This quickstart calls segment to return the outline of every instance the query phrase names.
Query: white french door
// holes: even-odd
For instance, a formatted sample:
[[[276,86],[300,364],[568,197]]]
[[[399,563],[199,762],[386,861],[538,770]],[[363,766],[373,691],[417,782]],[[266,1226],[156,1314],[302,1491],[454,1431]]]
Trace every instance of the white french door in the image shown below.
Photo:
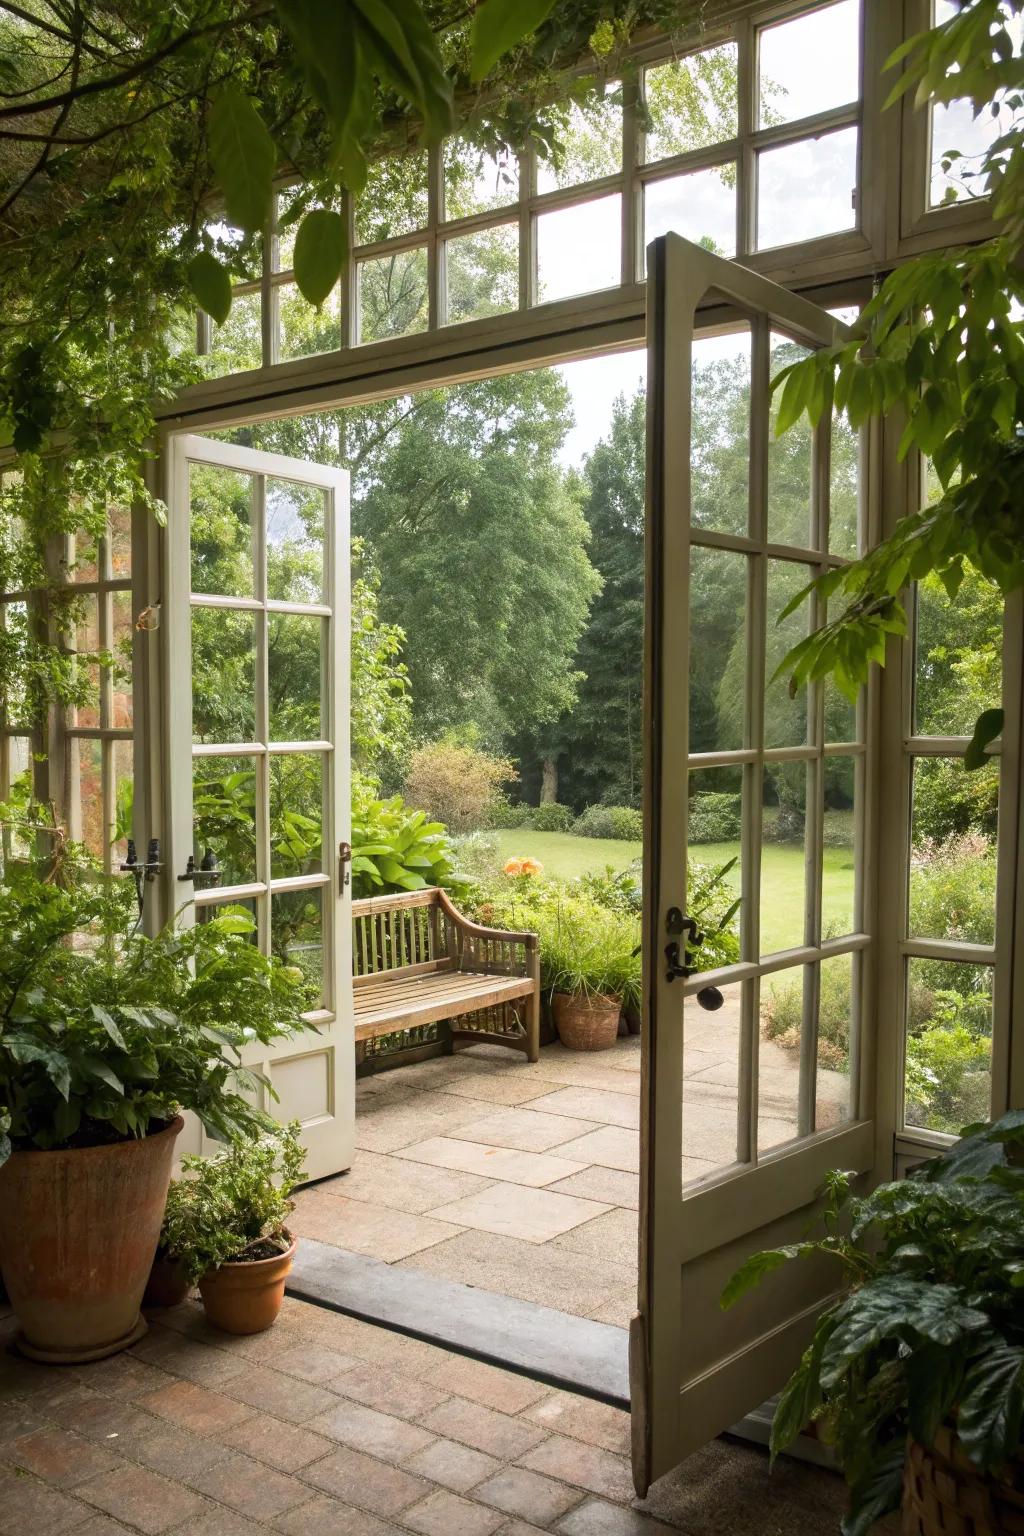
[[[670,234],[651,244],[648,262],[648,429],[644,1070],[642,1075],[640,1308],[630,1333],[635,1475],[638,1491],[777,1392],[804,1346],[831,1277],[811,1267],[777,1274],[728,1312],[718,1302],[727,1280],[749,1253],[800,1237],[814,1213],[816,1192],[829,1168],[870,1172],[875,1144],[866,1014],[873,951],[863,875],[870,733],[864,700],[855,708],[822,684],[793,697],[774,671],[786,650],[822,613],[805,605],[782,619],[787,601],[817,574],[857,552],[860,448],[848,428],[832,462],[833,426],[829,421],[774,439],[769,379],[797,355],[843,334],[833,316],[743,268]],[[740,857],[724,878],[737,883],[739,954],[710,973],[688,975],[694,911],[719,852],[700,849],[728,835],[714,826],[734,815]],[[701,380],[702,346],[720,359],[724,348],[749,380],[748,475],[717,475],[722,402]],[[695,336],[696,305],[721,302],[715,336],[705,343]],[[709,710],[704,674],[720,674],[723,647],[729,660]]]
[[[300,1120],[309,1179],[337,1173],[352,1164],[354,1122],[354,1046],[351,979],[351,926],[347,855],[350,830],[349,697],[350,604],[348,575],[349,493],[347,472],[197,436],[180,435],[171,439],[164,613],[164,684],[171,727],[169,872],[182,922],[200,921],[224,904],[242,905],[255,918],[255,943],[304,971],[310,988],[309,1028],[300,1035],[250,1052],[245,1061],[272,1082],[278,1100],[265,1095],[264,1107],[281,1121]],[[201,1127],[193,1121],[182,1137],[184,1151],[210,1150]]]

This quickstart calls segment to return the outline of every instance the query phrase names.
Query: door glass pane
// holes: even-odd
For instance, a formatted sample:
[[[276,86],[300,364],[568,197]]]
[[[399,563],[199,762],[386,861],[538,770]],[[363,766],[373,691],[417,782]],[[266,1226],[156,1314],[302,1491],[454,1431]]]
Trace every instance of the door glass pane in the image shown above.
[[[568,108],[558,136],[564,151],[557,165],[546,159],[539,159],[537,169],[537,188],[540,193],[579,185],[617,172],[621,169],[622,143],[622,118],[621,87],[617,85],[601,85],[581,102],[573,102]]]
[[[516,310],[519,302],[518,233],[517,225],[502,225],[491,229],[447,241],[445,245],[445,263],[448,323],[455,323]]]
[[[104,825],[102,783],[102,751],[99,739],[79,738],[73,742],[72,750],[77,749],[78,758],[77,775],[71,775],[78,792],[77,816],[72,815],[72,829],[75,839],[82,842],[88,852],[99,862],[103,863],[108,837],[107,830]]]
[[[764,776],[760,895],[760,947],[762,956],[799,946],[805,942],[806,877],[805,840],[807,765],[802,762],[773,762],[765,765]]]
[[[910,934],[916,937],[947,938],[979,943],[994,943],[996,888],[996,840],[999,764],[995,759],[978,771],[968,772],[960,758],[919,758],[914,763],[911,867],[910,872]]]
[[[644,77],[647,118],[645,158],[648,163],[713,145],[735,137],[738,131],[737,85],[738,52],[736,43],[726,43],[647,70]]]
[[[252,597],[254,592],[253,531],[253,479],[251,475],[213,465],[193,463],[189,465],[190,495],[191,584],[193,592],[238,597]]]
[[[73,647],[78,658],[75,663],[75,679],[82,701],[75,710],[75,723],[79,726],[97,727],[100,723],[99,695],[100,685],[100,666],[96,657],[100,647],[99,637],[98,598],[96,594],[79,594],[74,601],[75,622],[73,632]]]
[[[812,431],[806,413],[781,437],[775,433],[782,392],[781,387],[771,398],[768,441],[767,524],[769,541],[804,548],[816,547],[812,537],[812,500],[813,466]],[[770,372],[773,380],[792,364],[809,356],[809,349],[773,332],[770,338]]]
[[[445,141],[443,148],[445,203],[444,215],[448,221],[516,203],[519,195],[519,170],[517,157],[506,149],[493,156],[462,139],[453,138]]]
[[[111,671],[111,724],[117,728],[131,728],[133,716],[132,650],[134,630],[131,595],[127,592],[119,591],[112,594],[113,639],[112,649],[114,661]]]
[[[321,677],[324,621],[314,616],[271,612],[268,622],[269,691],[269,726],[271,741],[302,741],[319,740],[322,736],[321,701]]]
[[[621,273],[621,197],[616,194],[580,205],[540,215],[536,222],[538,277],[538,302],[543,303],[618,285]]]
[[[196,884],[195,889],[250,883],[257,878],[256,851],[256,759],[200,755],[193,759],[193,857],[197,868],[217,862]]]
[[[821,7],[788,22],[759,31],[759,101],[761,126],[789,122],[858,100],[860,92],[859,71],[860,49],[859,0],[840,0],[837,4]]]
[[[800,1074],[800,1050],[804,1027],[803,1012],[805,977],[804,967],[800,967],[763,977],[760,986],[760,1037],[758,1067],[758,1152],[762,1153],[797,1136]]]
[[[277,958],[300,969],[308,986],[307,1009],[323,1006],[323,886],[310,889],[274,892],[271,897],[271,951]]]
[[[788,245],[856,228],[854,197],[857,181],[858,131],[854,126],[827,135],[759,152],[758,163],[757,249]]]
[[[855,559],[859,546],[860,470],[860,447],[859,434],[852,429],[845,411],[833,414],[830,453],[829,552],[847,559]]]
[[[323,865],[322,840],[324,782],[324,760],[321,754],[287,753],[272,755],[270,759],[270,803],[271,877],[275,879],[321,872]]]
[[[748,648],[746,617],[748,555],[693,545],[691,549],[689,707],[691,753],[739,749],[744,745],[744,718]]]
[[[721,1005],[712,1011],[703,1009],[695,995],[685,999],[682,1099],[682,1176],[684,1182],[704,1177],[718,1170],[732,1166],[737,1161],[737,1140],[742,982],[720,988]]]
[[[792,647],[808,633],[811,610],[809,601],[803,602],[780,623],[780,616],[788,605],[813,577],[813,569],[798,562],[770,559],[767,563],[766,679],[764,710],[764,745],[769,748],[804,745],[808,740],[807,689],[802,687],[790,696],[788,675],[774,675]]]
[[[696,964],[703,971],[735,962],[739,957],[741,841],[742,770],[739,766],[692,771],[689,776],[687,873],[687,913],[697,921],[706,938],[696,952]]]
[[[340,290],[336,287],[319,308],[305,300],[294,283],[284,283],[277,288],[279,361],[287,361],[337,350],[342,344]]]
[[[749,443],[751,342],[749,328],[725,335],[694,338],[692,349],[691,474],[691,521],[695,527],[704,527],[743,536],[749,532]]]
[[[324,595],[324,544],[326,492],[321,488],[294,481],[268,478],[265,483],[267,565],[267,597],[272,600],[312,603],[322,603]]]
[[[854,989],[859,956],[852,954],[826,959],[819,967],[818,1029],[815,1113],[815,1130],[827,1130],[850,1119],[852,1101],[850,1069],[854,1026]]]
[[[859,926],[856,908],[856,868],[857,830],[856,820],[857,758],[829,755],[822,760],[825,783],[825,804],[822,841],[822,938],[833,938],[857,931]]]
[[[918,584],[916,604],[915,731],[921,735],[972,735],[978,714],[1000,705],[1002,685],[1003,600],[997,588],[968,568],[955,599],[951,600],[938,577],[929,577]]]
[[[119,740],[112,743],[112,752],[114,779],[115,823],[111,855],[114,868],[127,857],[127,840],[132,834],[133,778],[134,767],[132,742],[128,740]]]
[[[673,232],[721,256],[732,258],[736,250],[736,170],[734,161],[723,167],[693,172],[648,183],[644,189],[644,246],[662,234]]]
[[[357,243],[367,244],[395,237],[425,227],[428,215],[428,157],[426,151],[417,151],[401,155],[386,155],[371,161],[363,194],[357,201],[355,220]]]
[[[992,971],[989,967],[954,964],[913,958],[908,963],[905,1086],[905,1123],[955,1134],[969,1124],[989,1117],[991,1097]]]
[[[192,607],[192,698],[193,740],[197,742],[252,742],[255,738],[255,615],[248,612]]]
[[[359,298],[359,340],[364,343],[425,330],[427,326],[427,257],[425,248],[419,247],[357,263]]]

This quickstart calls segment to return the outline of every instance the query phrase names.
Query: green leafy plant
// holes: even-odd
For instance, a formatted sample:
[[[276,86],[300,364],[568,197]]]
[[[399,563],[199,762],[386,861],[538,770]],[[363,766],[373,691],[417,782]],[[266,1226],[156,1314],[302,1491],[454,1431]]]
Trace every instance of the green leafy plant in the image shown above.
[[[539,832],[565,833],[572,830],[574,819],[571,807],[549,800],[532,809],[529,819],[530,827]]]
[[[643,821],[641,811],[633,807],[605,805],[590,805],[585,808],[573,825],[572,829],[575,835],[619,840],[638,841],[643,838]]]
[[[186,1156],[182,1161],[183,1176],[171,1182],[160,1240],[161,1251],[179,1264],[190,1285],[224,1263],[259,1260],[287,1250],[291,1241],[285,1222],[294,1205],[288,1197],[303,1177],[305,1154],[299,1142],[300,1125],[297,1121],[283,1128],[276,1127],[255,1139],[233,1138],[227,1149],[210,1157]]]
[[[851,1198],[851,1175],[833,1172],[826,1185],[825,1236],[756,1254],[737,1272],[722,1295],[723,1307],[735,1306],[755,1284],[793,1259],[826,1257],[838,1264],[845,1294],[821,1314],[813,1340],[777,1404],[771,1439],[773,1456],[790,1444],[812,1419],[836,1449],[851,1491],[850,1510],[842,1525],[845,1536],[863,1536],[879,1518],[898,1506],[908,1436],[930,1447],[941,1424],[953,1423],[961,1450],[980,1473],[998,1477],[1021,1451],[1024,1395],[1024,1111],[1014,1111],[992,1125],[973,1125],[949,1152],[863,1198]]]
[[[377,796],[374,782],[357,773],[353,776],[352,813],[352,873],[354,894],[358,897],[403,890],[414,891],[438,884],[456,892],[466,885],[454,868],[454,851],[442,823],[429,821],[423,810],[411,811],[399,794],[382,800]]]
[[[551,900],[533,910],[530,923],[539,936],[543,989],[587,998],[602,995],[620,998],[624,1006],[637,1006],[641,994],[640,927],[637,917],[579,899]]]
[[[0,929],[7,938],[0,952],[0,1102],[9,1117],[9,1134],[0,1138],[0,1162],[15,1148],[83,1146],[144,1135],[185,1109],[195,1112],[211,1135],[256,1134],[269,1122],[251,1101],[260,1081],[241,1061],[242,1050],[253,1041],[268,1044],[299,1027],[306,996],[299,972],[264,956],[251,941],[254,925],[247,911],[229,906],[193,929],[169,928],[154,939],[135,933],[134,893],[128,882],[81,871],[68,853],[61,860],[62,885],[28,865],[8,864],[0,891]]]
[[[705,792],[695,796],[690,804],[688,816],[688,840],[694,844],[737,841],[741,832],[741,807],[739,794]]]

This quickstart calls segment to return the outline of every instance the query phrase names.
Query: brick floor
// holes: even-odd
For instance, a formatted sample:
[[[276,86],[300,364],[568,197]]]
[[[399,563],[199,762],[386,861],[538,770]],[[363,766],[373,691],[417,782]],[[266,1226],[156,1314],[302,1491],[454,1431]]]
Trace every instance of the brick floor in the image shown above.
[[[529,1536],[544,1530],[567,1536],[835,1536],[845,1493],[835,1475],[782,1458],[772,1475],[759,1449],[715,1441],[654,1487],[642,1505],[630,1495],[627,1414],[472,1362],[439,1348],[289,1299],[274,1330],[245,1340],[210,1329],[197,1302],[152,1317],[150,1332],[130,1353],[112,1361],[68,1369],[31,1366],[0,1345],[0,1536],[245,1536],[246,1532],[304,1536]],[[387,1411],[362,1403],[376,1372]],[[0,1315],[0,1339],[10,1333]]]

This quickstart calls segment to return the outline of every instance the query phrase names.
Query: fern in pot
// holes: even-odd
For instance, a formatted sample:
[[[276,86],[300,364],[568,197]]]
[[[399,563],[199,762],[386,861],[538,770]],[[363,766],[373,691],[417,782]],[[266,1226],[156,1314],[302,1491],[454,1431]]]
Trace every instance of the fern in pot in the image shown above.
[[[811,1420],[836,1451],[850,1487],[850,1510],[843,1524],[844,1536],[864,1536],[882,1516],[902,1506],[905,1536],[947,1536],[953,1531],[992,1536],[1024,1530],[1024,1113],[1016,1110],[992,1125],[972,1126],[949,1152],[924,1164],[905,1180],[881,1186],[864,1199],[850,1198],[848,1175],[833,1174],[828,1185],[825,1236],[756,1255],[732,1278],[722,1303],[730,1307],[766,1274],[793,1260],[826,1254],[836,1262],[844,1293],[821,1315],[811,1344],[779,1400],[772,1431],[772,1455],[788,1446]]]
[[[535,925],[539,933],[541,959],[547,989],[551,991],[553,1016],[562,1044],[572,1050],[600,1050],[614,1045],[623,1008],[637,1005],[640,996],[639,923],[636,917],[584,900],[562,900],[539,912]]]

